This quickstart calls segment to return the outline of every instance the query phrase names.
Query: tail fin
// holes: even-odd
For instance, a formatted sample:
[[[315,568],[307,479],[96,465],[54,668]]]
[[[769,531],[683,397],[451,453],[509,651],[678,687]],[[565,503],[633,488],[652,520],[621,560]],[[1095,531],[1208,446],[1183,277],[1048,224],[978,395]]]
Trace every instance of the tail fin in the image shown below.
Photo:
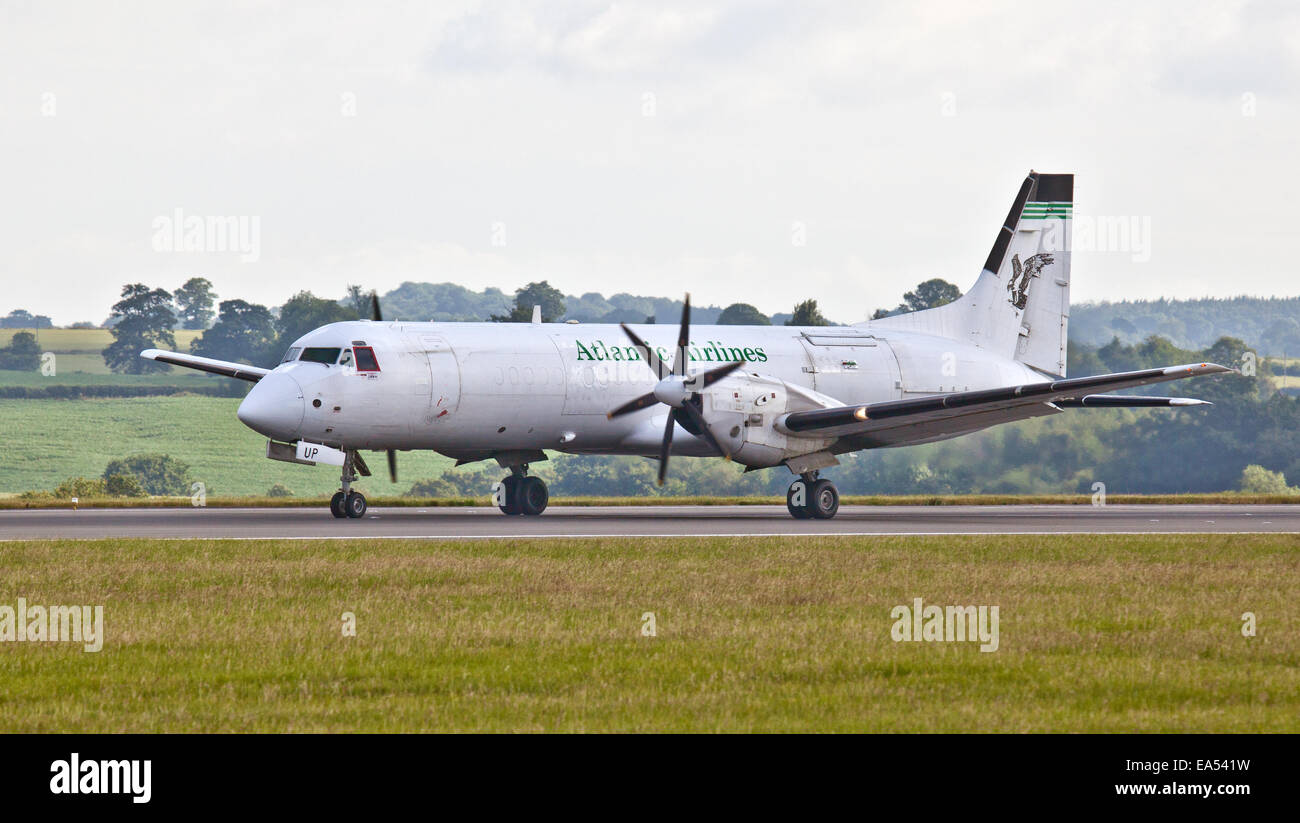
[[[1073,174],[1041,174],[1031,171],[1024,181],[976,283],[965,296],[946,306],[872,321],[874,325],[924,332],[966,341],[1019,361],[1047,375],[1065,377],[1069,304],[1070,253],[1073,195]]]

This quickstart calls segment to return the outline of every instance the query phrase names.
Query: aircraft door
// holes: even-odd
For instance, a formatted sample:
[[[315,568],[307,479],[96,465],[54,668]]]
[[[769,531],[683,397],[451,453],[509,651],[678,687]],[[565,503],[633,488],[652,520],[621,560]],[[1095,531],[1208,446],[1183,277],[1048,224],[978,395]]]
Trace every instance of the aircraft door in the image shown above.
[[[426,385],[427,403],[421,418],[424,429],[443,425],[454,416],[459,406],[461,390],[461,375],[455,354],[449,342],[443,335],[426,333],[418,335],[418,348],[423,354],[429,380]]]
[[[812,366],[805,367],[805,371],[811,371],[813,389],[846,403],[877,402],[896,398],[898,394],[899,367],[893,351],[881,340],[850,327],[842,330],[829,328],[823,333],[804,332],[800,337]]]

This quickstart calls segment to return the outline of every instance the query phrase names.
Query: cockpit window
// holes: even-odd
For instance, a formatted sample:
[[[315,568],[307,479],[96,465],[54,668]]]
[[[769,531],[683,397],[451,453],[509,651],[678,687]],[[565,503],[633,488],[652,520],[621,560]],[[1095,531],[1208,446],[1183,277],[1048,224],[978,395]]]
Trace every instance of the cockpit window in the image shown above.
[[[280,362],[283,363],[291,362],[297,360],[301,351],[301,347],[290,347]]]
[[[334,364],[338,359],[342,348],[309,347],[302,350],[300,361],[323,363],[324,364]]]
[[[369,347],[356,346],[354,349],[357,371],[381,371],[375,355],[373,348]]]

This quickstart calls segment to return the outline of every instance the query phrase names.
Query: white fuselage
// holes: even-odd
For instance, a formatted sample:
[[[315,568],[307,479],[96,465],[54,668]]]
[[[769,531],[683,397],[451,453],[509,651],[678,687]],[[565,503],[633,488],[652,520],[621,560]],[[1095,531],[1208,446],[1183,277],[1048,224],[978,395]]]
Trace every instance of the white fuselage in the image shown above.
[[[606,414],[616,406],[654,389],[657,378],[617,325],[488,323],[357,322],[329,324],[302,337],[294,347],[373,347],[379,371],[360,371],[354,362],[328,364],[300,361],[283,363],[255,385],[239,411],[242,421],[271,439],[315,441],[341,449],[432,449],[462,459],[541,450],[609,454],[656,454],[669,409],[661,405],[609,420]],[[695,371],[740,359],[746,363],[741,372],[768,376],[851,405],[1041,381],[1042,376],[1020,363],[950,339],[913,332],[869,327],[696,326],[691,329],[690,370]],[[676,344],[676,326],[638,325],[632,329],[671,362]],[[673,454],[714,454],[704,442],[678,427]]]

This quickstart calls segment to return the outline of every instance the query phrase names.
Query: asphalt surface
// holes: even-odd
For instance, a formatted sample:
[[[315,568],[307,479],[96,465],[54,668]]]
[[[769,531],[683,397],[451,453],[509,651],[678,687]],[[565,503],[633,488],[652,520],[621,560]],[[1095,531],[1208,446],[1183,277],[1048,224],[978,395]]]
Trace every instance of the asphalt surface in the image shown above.
[[[424,538],[623,537],[821,535],[1200,533],[1300,533],[1300,505],[1167,505],[1043,506],[846,506],[830,521],[796,521],[781,506],[553,507],[539,517],[505,516],[494,508],[374,508],[361,520],[336,520],[323,508],[236,509],[216,508],[35,510],[0,510],[0,540],[55,538],[213,538],[296,539],[319,538]]]

